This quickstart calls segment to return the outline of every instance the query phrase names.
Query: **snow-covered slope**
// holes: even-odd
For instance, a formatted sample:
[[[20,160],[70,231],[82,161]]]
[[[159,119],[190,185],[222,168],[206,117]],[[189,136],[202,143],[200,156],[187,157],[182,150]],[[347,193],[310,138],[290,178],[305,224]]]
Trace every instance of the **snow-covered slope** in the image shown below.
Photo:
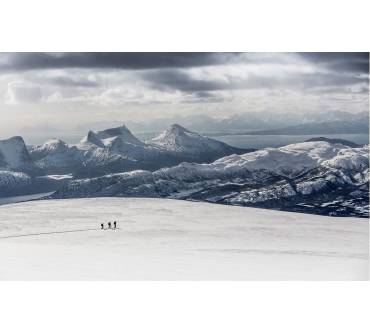
[[[247,172],[263,172],[266,174],[270,174],[288,176],[294,176],[319,166],[323,162],[337,156],[340,150],[348,148],[342,145],[332,144],[325,142],[304,142],[285,146],[278,148],[268,148],[241,155],[234,154],[217,160],[210,164],[203,164],[197,165],[184,163],[165,171],[169,176],[185,180],[193,177],[193,171],[199,177],[208,178],[243,175]]]
[[[69,149],[66,144],[59,140],[53,140],[40,147],[32,147],[30,153],[21,137],[13,137],[6,140],[0,140],[0,197],[34,194],[34,193],[55,191],[65,181],[43,177],[47,169],[49,171],[53,170],[57,172],[61,171],[61,166],[70,165],[71,160],[67,158]],[[38,161],[34,163],[33,158]]]
[[[112,138],[120,138],[122,142],[131,143],[129,144],[138,145],[143,145],[145,144],[135,137],[125,125],[123,125],[120,127],[107,129],[102,131],[98,131],[96,134],[99,139],[104,142],[105,146],[109,144]]]
[[[104,196],[133,196],[170,197],[201,200],[230,204],[255,206],[300,211],[323,214],[340,215],[368,216],[369,212],[368,202],[369,166],[368,147],[358,148],[351,148],[338,144],[331,144],[327,142],[307,142],[276,148],[265,149],[242,155],[233,155],[219,159],[210,164],[182,163],[174,167],[161,169],[153,172],[139,171],[108,175],[83,181],[76,180],[71,182],[54,194],[54,198]]]
[[[31,177],[30,175],[23,172],[5,171],[0,170],[0,198],[15,196],[23,196],[33,194],[49,192],[53,193],[57,189],[69,180],[68,176],[55,175],[45,176],[35,176]]]
[[[80,143],[76,146],[79,150],[83,151],[84,161],[84,166],[88,171],[89,174],[104,174],[112,172],[142,169],[154,170],[164,166],[174,165],[179,162],[173,156],[163,149],[146,144],[135,137],[124,124],[123,126],[102,131],[96,132],[89,131],[88,135],[82,139]]]
[[[79,144],[79,147],[82,148],[88,149],[94,147],[104,147],[104,145],[102,141],[99,138],[96,133],[90,130],[87,135],[83,138],[82,139]]]
[[[84,161],[83,153],[74,146],[69,146],[63,141],[59,139],[51,139],[42,145],[34,147],[30,149],[30,155],[37,165],[48,173],[67,173],[73,170],[77,170],[83,166],[83,159]]]
[[[95,132],[90,130],[87,135],[81,140],[80,145],[81,146],[87,145],[89,147],[93,145],[100,147],[108,146],[112,139],[116,138],[120,138],[122,142],[129,143],[135,145],[144,145],[144,143],[142,142],[133,135],[125,125],[121,125],[123,126],[108,129],[101,131]]]
[[[188,155],[198,159],[205,156],[210,156],[210,159],[223,156],[241,152],[246,152],[241,149],[234,148],[222,142],[206,137],[194,132],[192,132],[177,124],[173,124],[166,130],[158,136],[147,142],[175,153]]]
[[[363,219],[327,217],[241,207],[235,207],[196,202],[159,199],[95,198],[67,200],[46,200],[0,206],[0,280],[65,280],[280,280],[368,280],[368,221]],[[120,229],[112,230],[100,230],[100,224],[116,220]]]
[[[124,126],[119,127],[97,132],[89,131],[79,144],[75,145],[68,145],[61,140],[55,139],[50,140],[43,145],[32,148],[30,153],[35,162],[48,173],[71,173],[78,177],[82,177],[106,174],[106,173],[144,168],[154,169],[160,167],[167,164],[159,164],[159,154],[157,148],[148,146],[133,136],[131,132]],[[155,163],[155,158],[157,158],[158,167]]]
[[[26,146],[22,137],[18,136],[3,140],[0,140],[0,170],[23,171],[33,173],[38,171],[36,167],[33,163],[31,159]]]
[[[138,169],[155,170],[163,167],[176,165],[185,161],[209,162],[223,156],[244,151],[188,131],[177,125],[172,126],[167,132],[169,140],[176,145],[160,145],[159,141],[155,144],[150,142],[144,143],[134,136],[125,125],[96,132],[90,131],[76,146],[70,146],[59,140],[53,139],[41,146],[35,147],[30,152],[34,161],[48,173],[72,173],[78,177],[95,176],[115,172],[120,172]]]
[[[32,182],[31,177],[30,177],[26,174],[22,172],[2,171],[0,169],[0,197],[4,196],[7,194],[11,194],[14,190],[23,188],[31,184]]]

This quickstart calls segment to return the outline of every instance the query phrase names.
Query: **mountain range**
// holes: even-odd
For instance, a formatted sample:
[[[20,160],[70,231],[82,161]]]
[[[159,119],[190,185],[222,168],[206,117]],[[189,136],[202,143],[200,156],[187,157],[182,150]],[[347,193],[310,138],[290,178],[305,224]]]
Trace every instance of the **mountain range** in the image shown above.
[[[34,174],[42,171],[34,164],[22,137],[18,136],[3,140],[0,140],[0,170],[10,170],[31,173],[29,174]]]
[[[185,127],[201,133],[207,133],[211,135],[240,134],[277,134],[290,135],[303,134],[314,135],[356,133],[369,133],[369,115],[367,111],[354,114],[347,112],[331,111],[316,113],[300,113],[272,112],[245,112],[240,114],[236,114],[221,118],[216,118],[205,115],[196,115],[179,117],[171,119],[160,119],[152,121],[149,126],[145,123],[129,123],[134,132],[155,132],[162,131],[163,128],[169,121],[181,123]]]
[[[345,140],[320,137],[278,148],[268,148],[257,150],[246,150],[235,148],[218,141],[188,130],[180,125],[174,124],[155,138],[144,142],[135,137],[125,125],[96,132],[90,130],[77,145],[69,145],[58,139],[52,139],[41,145],[27,148],[21,136],[0,141],[0,196],[20,195],[44,192],[54,192],[47,197],[54,198],[68,198],[110,196],[161,197],[212,202],[216,203],[257,207],[328,215],[369,217],[369,145],[361,146]]]
[[[234,154],[217,160],[210,164],[182,163],[173,167],[160,169],[154,172],[139,170],[123,173],[107,175],[87,180],[73,180],[53,194],[51,198],[66,198],[107,196],[162,197],[213,202],[217,203],[248,206],[336,216],[350,216],[369,217],[369,147],[354,148],[338,143],[332,143],[325,141],[312,141],[275,148],[268,148],[241,155]]]
[[[184,161],[193,162],[211,162],[218,158],[234,153],[241,153],[251,151],[232,147],[219,141],[205,137],[174,124],[157,137],[152,140],[144,142],[135,137],[125,125],[96,132],[91,131],[76,145],[69,145],[61,140],[53,139],[40,146],[30,147],[30,155],[34,163],[47,174],[54,173],[71,173],[78,177],[94,176],[109,173],[140,169],[149,170],[155,170],[162,167],[172,166]]]
[[[59,139],[52,139],[39,146],[31,146],[27,148],[22,137],[13,137],[9,139],[0,141],[0,195],[12,193],[14,188],[25,190],[23,186],[30,187],[28,192],[47,187],[48,182],[53,185],[49,188],[54,189],[56,184],[65,181],[66,177],[50,177],[50,175],[61,174],[67,174],[77,178],[94,177],[110,173],[127,171],[140,169],[153,171],[165,167],[173,166],[185,161],[190,162],[209,163],[221,157],[236,153],[244,153],[252,150],[235,148],[221,142],[190,131],[179,125],[174,124],[157,137],[152,140],[144,142],[135,137],[125,125],[96,132],[90,130],[77,145],[70,145]]]
[[[196,132],[205,134],[213,137],[218,135],[233,134],[246,134],[270,131],[285,135],[296,134],[298,129],[299,134],[315,135],[355,133],[369,133],[369,115],[368,111],[353,113],[340,111],[310,112],[298,112],[294,113],[281,111],[245,112],[238,114],[230,114],[226,109],[222,117],[218,117],[202,114],[185,115],[162,118],[154,118],[149,121],[126,121],[126,124],[134,134],[147,139],[159,134],[174,123],[178,123],[186,128]],[[92,121],[86,120],[81,124],[75,125],[71,124],[67,129],[59,128],[57,124],[40,124],[37,126],[26,126],[20,129],[20,131],[28,141],[39,144],[45,141],[46,138],[56,136],[63,139],[68,142],[75,143],[90,129],[95,128],[101,130],[107,128],[119,127],[122,122],[121,120],[108,120]]]

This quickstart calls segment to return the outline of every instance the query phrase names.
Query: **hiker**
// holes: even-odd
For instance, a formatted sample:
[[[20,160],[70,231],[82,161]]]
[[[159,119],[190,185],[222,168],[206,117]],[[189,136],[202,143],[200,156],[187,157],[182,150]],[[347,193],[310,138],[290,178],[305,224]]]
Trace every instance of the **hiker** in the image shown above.
[[[111,229],[111,222],[108,222],[108,228]]]
[[[101,223],[101,228],[103,231],[104,227],[104,223]]]
[[[115,220],[114,222],[114,229],[118,228],[117,227],[117,224]]]

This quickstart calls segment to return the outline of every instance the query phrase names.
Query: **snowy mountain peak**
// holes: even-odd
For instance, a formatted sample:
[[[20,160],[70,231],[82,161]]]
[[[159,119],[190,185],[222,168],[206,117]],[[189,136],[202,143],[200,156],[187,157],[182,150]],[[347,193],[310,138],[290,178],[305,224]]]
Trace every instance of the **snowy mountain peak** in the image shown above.
[[[190,131],[178,124],[173,124],[166,130],[170,133],[179,134],[177,135],[182,134],[183,134],[187,132],[188,133],[193,133]]]
[[[156,137],[149,142],[166,149],[170,151],[179,152],[190,154],[215,154],[222,153],[224,157],[227,151],[227,154],[236,153],[235,149],[221,142],[207,137],[191,131],[177,124],[173,124],[166,130]]]
[[[62,143],[66,143],[62,140],[57,138],[51,138],[44,143],[46,145],[50,145]]]
[[[135,137],[125,125],[119,127],[111,128],[96,132],[90,130],[86,136],[80,141],[80,146],[85,147],[91,147],[91,145],[103,148],[111,145],[111,144],[117,137],[119,141],[133,144],[138,145],[144,145],[141,141]]]
[[[17,170],[23,169],[21,168],[25,167],[31,167],[32,162],[27,149],[24,141],[21,136],[15,136],[8,139],[0,140],[0,167],[5,168]]]
[[[63,140],[55,138],[51,138],[53,139],[50,139],[43,144],[43,147],[54,147],[52,148],[56,147],[63,146],[67,145]]]
[[[234,154],[217,160],[210,164],[204,163],[200,164],[184,162],[172,167],[159,169],[153,172],[145,171],[130,172],[107,175],[88,180],[79,180],[73,181],[54,195],[55,198],[106,196],[144,196],[177,198],[278,209],[329,215],[368,217],[369,154],[368,147],[352,148],[339,144],[333,144],[323,141],[292,144],[278,148],[268,148],[241,155]]]
[[[97,146],[99,147],[103,147],[103,143],[101,141],[98,137],[96,133],[90,130],[87,135],[82,139],[80,143],[82,146],[91,145]]]
[[[138,145],[142,145],[143,143],[133,135],[129,129],[124,125],[121,125],[123,126],[108,129],[101,131],[97,132],[96,134],[98,138],[104,142],[104,140],[109,139],[108,141],[110,142],[111,138],[118,137],[122,140],[121,141]]]
[[[87,175],[100,175],[106,173],[128,171],[134,169],[145,169],[153,170],[163,167],[172,166],[184,161],[193,162],[212,162],[221,157],[236,153],[245,153],[246,150],[231,147],[225,144],[190,131],[175,123],[161,135],[159,142],[143,142],[134,136],[128,128],[124,125],[99,131],[89,131],[85,137],[76,145],[69,145],[61,140],[53,139],[40,146],[30,147],[30,155],[34,163],[47,173],[71,173],[80,177]]]
[[[68,146],[63,140],[59,139],[53,138],[51,139],[50,139],[42,145],[41,146],[37,146],[30,150],[31,154],[32,157],[36,156],[39,158],[43,157],[49,153],[53,153],[57,151],[66,151],[68,148]]]
[[[23,138],[20,136],[14,136],[7,139],[1,140],[0,139],[0,143],[5,144],[10,144],[21,145],[25,145]]]

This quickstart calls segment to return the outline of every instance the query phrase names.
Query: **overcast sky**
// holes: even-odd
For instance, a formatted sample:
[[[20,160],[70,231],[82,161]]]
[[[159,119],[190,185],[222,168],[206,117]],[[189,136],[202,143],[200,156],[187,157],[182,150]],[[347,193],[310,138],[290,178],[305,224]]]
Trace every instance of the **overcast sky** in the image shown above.
[[[170,117],[178,115],[206,114],[215,117],[224,117],[245,112],[271,112],[318,113],[328,111],[346,111],[355,113],[368,110],[369,96],[369,53],[89,53],[0,53],[0,137],[20,134],[23,129],[39,131],[45,128],[67,129],[86,123],[110,120],[125,121],[149,121],[154,118]]]

